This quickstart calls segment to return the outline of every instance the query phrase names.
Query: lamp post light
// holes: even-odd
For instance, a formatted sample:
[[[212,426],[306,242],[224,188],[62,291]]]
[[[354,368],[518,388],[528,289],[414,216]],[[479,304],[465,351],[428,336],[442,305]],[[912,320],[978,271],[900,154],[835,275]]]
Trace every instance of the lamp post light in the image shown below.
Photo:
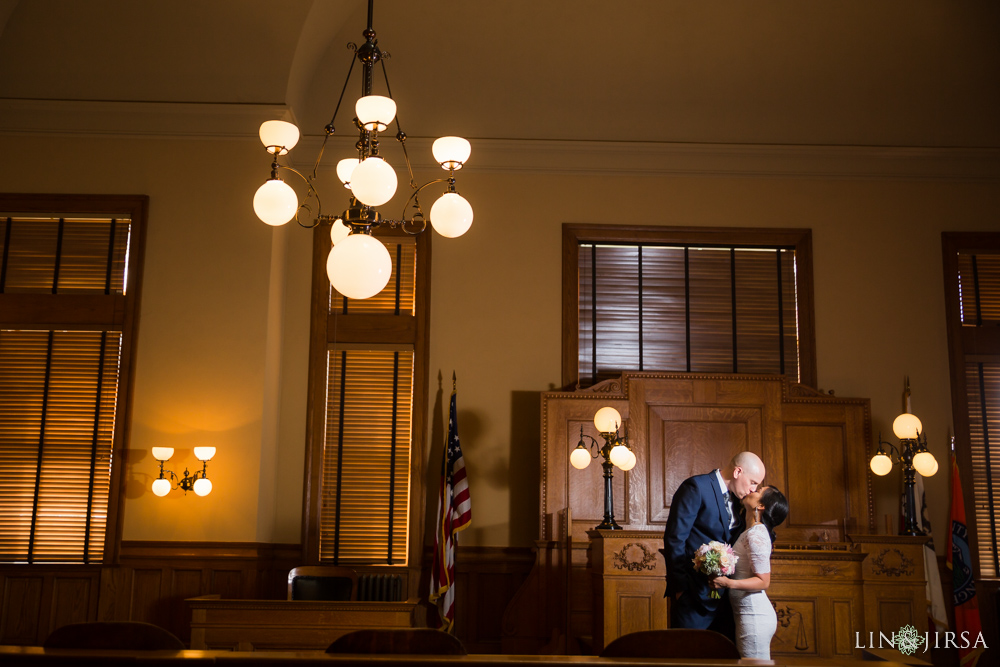
[[[614,517],[612,478],[615,465],[624,471],[632,470],[636,463],[636,457],[628,444],[627,426],[624,439],[618,435],[621,422],[620,412],[611,407],[604,407],[597,411],[594,420],[595,426],[604,440],[603,446],[594,437],[584,434],[581,426],[579,443],[570,455],[570,463],[577,469],[585,469],[591,461],[599,456],[603,458],[604,482],[604,519],[595,529],[602,530],[621,530]],[[590,440],[589,444],[585,442],[585,438]]]
[[[875,454],[870,461],[870,468],[875,475],[884,476],[891,471],[894,460],[903,466],[904,482],[904,523],[903,534],[913,536],[923,535],[923,531],[918,527],[916,518],[917,512],[914,488],[916,472],[925,477],[933,476],[938,471],[938,463],[932,454],[928,451],[920,420],[914,414],[902,413],[893,421],[893,432],[900,441],[899,449],[882,439],[879,432],[879,443]]]

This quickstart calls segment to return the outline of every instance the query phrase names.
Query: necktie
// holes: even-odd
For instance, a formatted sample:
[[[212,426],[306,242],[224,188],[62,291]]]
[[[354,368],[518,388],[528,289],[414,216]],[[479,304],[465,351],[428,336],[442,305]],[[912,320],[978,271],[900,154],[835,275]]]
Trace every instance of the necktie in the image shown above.
[[[723,494],[724,502],[727,510],[729,522],[727,526],[732,527],[734,523],[734,517],[733,508],[731,502],[731,494],[727,492]]]

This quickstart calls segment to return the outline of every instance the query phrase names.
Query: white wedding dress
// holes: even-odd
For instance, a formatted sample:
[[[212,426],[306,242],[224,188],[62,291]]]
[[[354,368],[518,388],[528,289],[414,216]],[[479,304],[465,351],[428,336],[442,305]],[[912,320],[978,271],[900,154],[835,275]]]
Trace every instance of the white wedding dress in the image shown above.
[[[742,658],[770,659],[770,642],[776,630],[777,622],[776,613],[764,590],[750,591],[730,589],[729,596],[733,610],[736,629],[737,647]],[[736,580],[749,578],[755,575],[770,572],[771,541],[766,526],[758,523],[742,534],[737,540],[734,546],[734,551],[738,557],[734,573],[731,578]]]

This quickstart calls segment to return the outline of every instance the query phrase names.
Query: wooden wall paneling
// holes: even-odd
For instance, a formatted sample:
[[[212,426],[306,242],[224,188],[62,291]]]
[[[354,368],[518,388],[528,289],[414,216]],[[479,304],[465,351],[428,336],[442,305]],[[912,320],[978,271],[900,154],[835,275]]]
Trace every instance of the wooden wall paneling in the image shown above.
[[[44,576],[6,573],[3,578],[3,593],[0,623],[0,643],[14,645],[30,645],[40,643],[39,634],[42,617],[42,593]]]
[[[127,621],[131,619],[131,604],[133,585],[133,572],[131,568],[121,567],[104,567],[101,571],[99,587],[99,595],[97,620],[104,622]]]
[[[568,539],[564,537],[562,543],[551,541],[537,541],[534,548],[534,563],[524,582],[514,594],[504,611],[502,621],[501,652],[505,654],[566,653],[566,637],[568,622],[568,608],[567,603],[569,584],[568,576],[569,568],[568,558],[572,550],[567,547]],[[567,522],[560,522],[564,527]]]
[[[471,653],[500,653],[502,649],[502,637],[503,615],[509,603],[525,581],[535,562],[535,557],[532,549],[509,547],[465,547],[458,549],[456,556],[456,622],[455,633]]]
[[[52,601],[49,607],[49,615],[48,628],[53,629],[69,624],[88,622],[96,619],[98,604],[100,577],[99,571],[88,574],[74,575],[55,574],[52,579]]]

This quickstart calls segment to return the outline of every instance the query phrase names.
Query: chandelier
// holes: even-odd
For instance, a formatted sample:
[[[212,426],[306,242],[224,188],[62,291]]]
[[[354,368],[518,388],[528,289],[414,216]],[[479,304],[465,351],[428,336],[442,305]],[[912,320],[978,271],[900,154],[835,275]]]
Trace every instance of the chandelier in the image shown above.
[[[336,165],[337,177],[350,192],[347,208],[338,215],[324,215],[317,188],[317,172],[328,140],[335,132],[334,125],[355,65],[354,56],[331,120],[324,128],[324,139],[311,173],[305,175],[293,168],[279,163],[278,158],[287,154],[298,142],[301,133],[293,123],[277,120],[265,121],[260,128],[259,137],[272,158],[270,178],[256,192],[253,202],[256,215],[266,223],[277,227],[294,219],[302,227],[313,228],[322,223],[331,222],[332,248],[327,261],[327,273],[331,284],[340,294],[353,299],[366,299],[379,293],[387,284],[392,272],[391,256],[383,244],[371,235],[381,225],[402,229],[406,234],[417,235],[426,229],[428,219],[433,228],[444,237],[454,238],[466,233],[473,220],[472,206],[455,190],[455,172],[464,167],[472,149],[467,139],[451,136],[439,138],[431,146],[434,159],[448,173],[447,177],[417,185],[406,149],[406,135],[400,128],[385,66],[390,53],[380,50],[373,27],[373,0],[369,0],[367,26],[362,33],[366,41],[359,46],[353,43],[347,44],[362,66],[362,94],[355,106],[354,126],[359,133],[356,157],[342,158]],[[410,181],[411,192],[398,219],[385,218],[375,209],[394,197],[397,186],[397,174],[379,153],[379,137],[395,119],[397,140],[400,144]],[[434,203],[426,217],[418,196],[426,187],[445,182],[446,190]],[[305,200],[300,203],[296,192],[278,176],[280,169],[294,174],[304,181],[306,190]],[[380,63],[385,83],[386,96],[373,94],[376,67]]]

